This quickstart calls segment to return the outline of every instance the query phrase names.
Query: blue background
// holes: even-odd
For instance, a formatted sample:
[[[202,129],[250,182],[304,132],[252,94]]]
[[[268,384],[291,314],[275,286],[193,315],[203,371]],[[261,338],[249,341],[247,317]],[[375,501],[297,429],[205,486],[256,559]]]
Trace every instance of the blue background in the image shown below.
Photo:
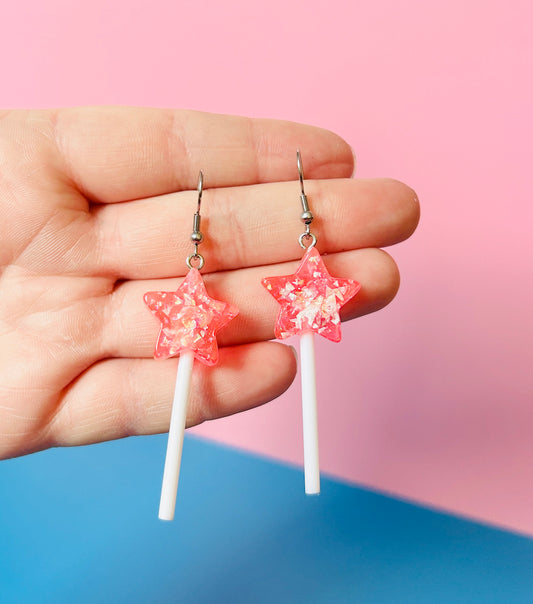
[[[432,511],[356,487],[324,478],[320,497],[305,497],[302,471],[194,438],[186,437],[175,522],[168,523],[156,519],[166,436],[136,438],[75,449],[53,450],[0,463],[0,490],[2,499],[0,521],[0,603],[124,602],[333,603],[340,602],[383,603],[533,602],[533,540]]]

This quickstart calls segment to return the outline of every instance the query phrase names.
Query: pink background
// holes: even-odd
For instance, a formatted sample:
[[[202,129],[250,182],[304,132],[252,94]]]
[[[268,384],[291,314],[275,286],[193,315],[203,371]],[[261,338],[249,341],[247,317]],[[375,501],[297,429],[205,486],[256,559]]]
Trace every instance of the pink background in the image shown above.
[[[415,237],[391,251],[400,265],[404,284],[390,308],[346,325],[340,346],[321,341],[318,349],[322,469],[335,476],[533,535],[533,379],[531,375],[532,319],[532,161],[533,53],[530,39],[533,10],[528,0],[488,1],[348,0],[255,3],[242,0],[179,2],[167,0],[18,1],[3,6],[0,40],[3,107],[39,107],[107,103],[182,107],[310,122],[337,131],[356,148],[359,176],[391,175],[414,186],[422,202],[422,221]],[[203,426],[195,432],[296,464],[302,459],[298,384],[268,407]]]

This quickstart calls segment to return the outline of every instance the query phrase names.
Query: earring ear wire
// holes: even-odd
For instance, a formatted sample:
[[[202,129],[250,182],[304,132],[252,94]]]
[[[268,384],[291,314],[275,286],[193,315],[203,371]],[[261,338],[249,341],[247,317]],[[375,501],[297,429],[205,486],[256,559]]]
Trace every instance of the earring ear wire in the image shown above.
[[[306,231],[299,236],[299,245],[304,249],[315,246],[317,242],[316,236],[310,232],[310,226],[314,218],[312,213],[309,208],[308,200],[304,190],[304,180],[303,169],[300,151],[301,150],[297,149],[297,165],[301,190],[300,197],[302,205],[302,213],[300,217],[305,226]],[[307,247],[303,241],[311,239],[311,243]]]
[[[198,189],[198,199],[197,210],[193,217],[193,229],[190,237],[195,247],[195,251],[188,256],[186,260],[186,263],[189,269],[193,268],[192,262],[193,260],[198,262],[196,268],[200,271],[203,267],[205,262],[203,256],[198,251],[198,246],[203,242],[203,235],[200,230],[201,222],[201,218],[200,213],[203,189],[203,173],[201,170],[199,173],[197,191]]]

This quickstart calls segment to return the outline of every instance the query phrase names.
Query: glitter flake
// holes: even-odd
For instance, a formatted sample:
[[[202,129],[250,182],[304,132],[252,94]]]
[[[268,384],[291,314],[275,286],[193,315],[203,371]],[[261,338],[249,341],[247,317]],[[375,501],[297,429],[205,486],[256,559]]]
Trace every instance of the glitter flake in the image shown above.
[[[206,290],[202,277],[196,268],[192,268],[176,292],[147,292],[144,296],[144,301],[161,323],[161,327],[154,353],[155,359],[164,359],[175,356],[184,350],[191,350],[197,359],[207,365],[215,365],[218,360],[218,350],[216,338],[216,332],[234,318],[239,312],[237,308],[230,304],[210,298]]]
[[[307,249],[297,270],[293,275],[266,278],[262,280],[263,286],[271,293],[281,306],[275,326],[275,334],[278,339],[284,339],[303,332],[312,331],[334,342],[339,342],[341,337],[339,309],[357,293],[361,286],[356,281],[331,277],[328,272],[318,251],[313,247]]]

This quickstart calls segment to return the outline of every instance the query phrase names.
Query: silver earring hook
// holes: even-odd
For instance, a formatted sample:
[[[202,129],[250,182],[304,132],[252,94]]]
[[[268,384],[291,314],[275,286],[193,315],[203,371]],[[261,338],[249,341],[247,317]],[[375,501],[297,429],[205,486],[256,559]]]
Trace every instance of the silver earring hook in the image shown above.
[[[197,212],[196,212],[199,216],[200,212],[201,202],[202,198],[203,188],[203,173],[200,169],[199,173],[197,191],[198,189],[198,201]]]
[[[299,244],[304,249],[310,248],[315,246],[317,241],[316,236],[310,232],[310,225],[315,218],[309,208],[307,197],[304,190],[304,181],[303,168],[300,150],[297,148],[297,163],[300,185],[301,190],[300,197],[303,211],[300,218],[305,225],[306,231],[299,236]],[[310,241],[309,245],[305,245],[304,241]]]
[[[304,180],[303,169],[300,151],[301,150],[297,149],[297,163],[299,178],[301,190],[301,194],[305,196],[304,187]]]
[[[203,256],[198,253],[198,246],[203,240],[203,235],[200,230],[201,220],[200,212],[203,189],[203,173],[201,170],[199,173],[197,190],[198,192],[198,201],[197,210],[193,217],[193,229],[190,237],[195,247],[195,251],[188,256],[186,260],[186,263],[189,269],[193,268],[192,262],[194,259],[196,266],[194,267],[200,270],[203,268],[205,262]]]

